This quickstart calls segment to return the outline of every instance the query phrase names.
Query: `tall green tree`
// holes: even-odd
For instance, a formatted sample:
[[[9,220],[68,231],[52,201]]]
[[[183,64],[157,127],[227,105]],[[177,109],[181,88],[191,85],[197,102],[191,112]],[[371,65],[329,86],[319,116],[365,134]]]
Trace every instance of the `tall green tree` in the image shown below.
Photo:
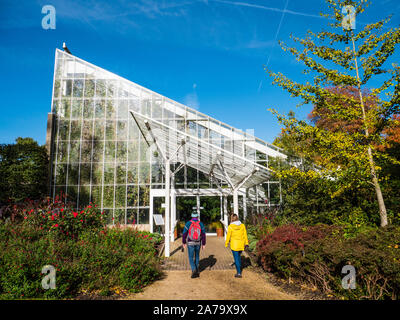
[[[303,104],[313,104],[315,115],[319,112],[333,121],[337,122],[344,121],[352,123],[360,123],[362,130],[351,132],[347,130],[329,130],[298,120],[292,116],[288,117],[279,114],[276,110],[271,110],[285,127],[285,130],[301,142],[296,147],[298,153],[307,158],[314,159],[316,154],[320,155],[316,161],[320,168],[317,173],[336,180],[338,187],[332,195],[333,196],[368,183],[373,187],[379,207],[380,225],[384,228],[388,223],[387,212],[381,188],[381,181],[386,178],[379,175],[381,168],[376,164],[378,159],[395,160],[376,146],[382,145],[383,132],[393,122],[393,115],[399,113],[400,67],[393,62],[390,66],[390,61],[400,40],[400,28],[386,28],[392,17],[385,18],[377,22],[368,24],[361,28],[353,29],[352,18],[358,19],[369,5],[368,1],[326,0],[330,13],[320,13],[328,19],[328,29],[317,33],[309,31],[304,38],[290,37],[298,45],[291,47],[280,41],[282,49],[289,52],[305,65],[304,73],[312,76],[313,80],[301,83],[292,80],[281,73],[266,69],[267,73],[273,78],[273,84],[281,87],[293,96],[301,99]],[[357,95],[345,95],[337,90],[329,90],[333,87],[351,87],[357,89]],[[279,173],[285,175],[293,173],[292,169]],[[374,102],[371,108],[366,107],[371,98]],[[370,93],[367,99],[362,93],[366,90]]]
[[[0,144],[0,204],[13,203],[23,200],[27,198],[38,199],[47,194],[48,180],[48,158],[45,146],[40,146],[31,138],[17,138],[15,144]]]

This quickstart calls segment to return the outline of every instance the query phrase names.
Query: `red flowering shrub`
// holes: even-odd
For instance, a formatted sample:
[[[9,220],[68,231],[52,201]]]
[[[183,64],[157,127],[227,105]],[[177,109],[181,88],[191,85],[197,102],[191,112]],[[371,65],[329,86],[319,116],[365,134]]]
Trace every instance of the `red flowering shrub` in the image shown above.
[[[82,231],[99,231],[104,225],[103,213],[99,211],[95,204],[90,204],[80,210],[76,210],[74,205],[65,201],[63,195],[56,196],[53,202],[49,198],[42,200],[33,201],[28,199],[24,203],[15,204],[5,210],[6,214],[13,223],[20,222],[46,232],[51,232],[57,236],[66,237],[71,237],[76,238]]]
[[[156,247],[161,243],[161,237],[156,234],[134,230],[129,228],[125,229],[117,227],[111,229],[104,226],[102,214],[95,205],[91,204],[78,211],[58,198],[53,202],[48,200],[40,201],[28,201],[10,210],[4,219],[0,219],[0,299],[31,298],[59,298],[74,297],[82,290],[93,292],[112,293],[115,288],[121,288],[133,291],[139,291],[160,275],[160,263]],[[42,288],[42,280],[44,276],[41,271],[45,265],[52,265],[56,270],[56,289],[46,290]]]

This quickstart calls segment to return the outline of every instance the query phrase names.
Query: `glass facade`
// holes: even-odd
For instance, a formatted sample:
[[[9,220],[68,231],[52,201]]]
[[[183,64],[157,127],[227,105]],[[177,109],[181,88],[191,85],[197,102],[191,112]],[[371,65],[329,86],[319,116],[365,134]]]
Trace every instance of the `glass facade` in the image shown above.
[[[164,189],[163,167],[160,158],[148,146],[128,110],[132,110],[212,144],[262,165],[268,167],[269,157],[282,155],[279,149],[243,131],[236,129],[185,106],[60,50],[56,50],[52,106],[54,116],[51,140],[51,192],[53,197],[63,191],[79,208],[93,201],[105,212],[109,223],[135,224],[149,224],[150,189]],[[175,188],[195,189],[216,188],[215,181],[210,179],[206,173],[187,166],[175,176]],[[280,203],[280,189],[278,181],[267,181],[263,184],[249,190],[247,200],[251,205]],[[221,186],[227,186],[226,182],[220,181]]]

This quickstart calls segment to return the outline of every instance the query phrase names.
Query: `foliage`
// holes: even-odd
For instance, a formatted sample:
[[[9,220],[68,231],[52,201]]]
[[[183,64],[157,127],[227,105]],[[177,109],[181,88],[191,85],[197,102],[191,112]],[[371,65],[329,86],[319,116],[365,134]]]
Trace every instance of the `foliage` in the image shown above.
[[[53,203],[46,201],[36,202],[28,201],[25,208],[19,207],[20,211],[16,214],[14,221],[7,219],[0,220],[0,297],[5,299],[26,298],[60,298],[73,297],[84,289],[93,292],[112,292],[112,288],[119,287],[135,292],[140,290],[145,286],[159,277],[161,273],[156,247],[161,241],[161,237],[147,232],[140,232],[131,228],[123,229],[118,226],[111,229],[104,226],[101,213],[94,204],[88,206],[78,212],[58,199]],[[44,276],[41,272],[44,265],[53,265],[56,269],[56,289],[43,290],[41,283]]]
[[[31,138],[17,138],[15,144],[0,144],[0,174],[1,178],[0,187],[0,206],[5,204],[18,202],[28,198],[38,199],[46,194],[48,182],[48,158],[45,146],[40,146]]]
[[[365,188],[372,183],[374,190],[370,187],[370,192],[375,194],[378,202],[381,226],[387,225],[387,212],[380,184],[386,177],[380,178],[383,173],[377,161],[390,161],[397,163],[396,159],[382,151],[384,132],[390,127],[395,115],[399,113],[400,67],[395,64],[389,67],[390,57],[394,54],[396,47],[400,42],[400,28],[393,28],[383,32],[383,26],[390,18],[367,25],[356,32],[350,29],[339,31],[342,27],[342,8],[346,5],[355,6],[357,16],[364,12],[366,5],[365,1],[326,0],[332,14],[322,14],[333,21],[330,25],[332,31],[309,32],[303,39],[292,36],[292,40],[303,48],[290,47],[281,42],[282,49],[289,52],[305,65],[304,73],[312,76],[314,81],[303,84],[289,79],[282,74],[267,70],[269,75],[273,78],[273,84],[280,86],[294,97],[300,98],[303,104],[314,104],[313,117],[321,117],[325,120],[316,122],[322,125],[313,125],[301,120],[297,120],[292,113],[287,117],[273,110],[279,121],[285,126],[284,130],[294,142],[292,147],[296,154],[315,163],[317,167],[313,171],[326,179],[334,179],[336,183],[330,193],[334,197],[350,189],[356,190],[360,187]],[[292,174],[304,174],[303,170],[276,169],[280,177]],[[339,124],[345,124],[346,130],[336,130]],[[378,86],[365,93],[372,83]]]
[[[269,215],[259,214],[252,214],[247,217],[245,222],[249,243],[249,251],[255,251],[257,242],[264,237],[269,234],[274,230],[273,223],[273,216],[275,212],[271,214],[271,210]]]
[[[307,284],[317,288],[328,294],[334,295],[338,298],[355,299],[398,299],[400,292],[400,228],[392,226],[382,229],[376,229],[360,233],[352,239],[345,239],[341,229],[321,225],[312,227],[308,227],[297,225],[289,225],[276,228],[273,233],[260,240],[257,246],[257,253],[263,268],[267,271],[276,273],[286,278],[295,278]],[[341,274],[343,266],[350,264],[356,269],[356,289],[343,289],[341,281],[345,274]]]
[[[374,200],[374,194],[371,193],[369,186],[346,190],[339,195],[332,197],[332,192],[336,187],[336,181],[322,177],[311,170],[300,175],[295,168],[291,174],[281,178],[283,203],[280,211],[275,220],[276,224],[284,224],[289,222],[309,225],[313,225],[318,223],[333,224],[338,224],[345,223],[354,224],[354,231],[359,227],[354,219],[355,215],[362,216],[362,222],[363,226],[374,225],[378,225],[380,220],[377,203]],[[391,209],[388,213],[389,222],[396,223],[399,210],[395,211],[396,207],[395,203],[391,203],[398,197],[393,190],[391,196],[388,201],[388,208]],[[390,195],[385,184],[383,190],[385,195]]]

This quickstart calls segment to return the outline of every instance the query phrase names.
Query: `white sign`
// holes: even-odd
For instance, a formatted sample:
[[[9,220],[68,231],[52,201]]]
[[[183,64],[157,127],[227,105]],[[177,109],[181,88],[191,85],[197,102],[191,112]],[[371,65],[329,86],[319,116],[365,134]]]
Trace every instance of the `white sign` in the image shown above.
[[[155,214],[153,215],[154,219],[156,225],[164,225],[164,220],[162,216],[163,215],[157,214]]]

